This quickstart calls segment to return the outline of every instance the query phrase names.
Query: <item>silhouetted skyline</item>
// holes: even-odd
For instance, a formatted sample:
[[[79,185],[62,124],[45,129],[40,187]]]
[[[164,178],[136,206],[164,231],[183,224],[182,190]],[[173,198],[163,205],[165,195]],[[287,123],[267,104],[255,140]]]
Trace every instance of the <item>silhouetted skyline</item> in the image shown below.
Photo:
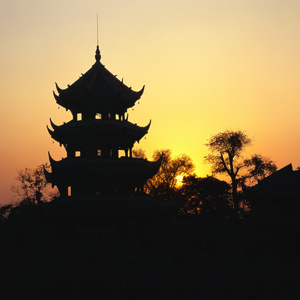
[[[57,81],[64,89],[89,69],[94,60],[93,55],[97,40],[96,16],[99,12],[99,41],[103,63],[121,80],[137,91],[146,84],[144,98],[129,113],[133,123],[145,125],[145,120],[152,119],[151,132],[138,144],[150,158],[155,149],[171,149],[174,154],[186,153],[193,159],[199,177],[210,173],[210,166],[202,163],[207,151],[205,144],[210,136],[227,129],[231,130],[242,129],[255,141],[249,151],[271,157],[280,168],[291,162],[295,168],[300,165],[299,149],[300,143],[299,125],[300,93],[298,80],[300,75],[299,47],[300,20],[298,14],[300,7],[299,1],[220,1],[133,1],[125,2],[114,0],[106,3],[90,0],[81,3],[69,1],[52,1],[46,4],[36,0],[27,2],[16,0],[3,3],[1,7],[1,67],[0,76],[2,87],[0,91],[1,107],[1,144],[0,203],[9,201],[9,185],[13,183],[17,168],[34,167],[47,161],[47,150],[57,159],[65,156],[65,150],[52,143],[45,128],[50,115],[54,123],[60,124],[71,119],[71,114],[54,104],[52,92]]]

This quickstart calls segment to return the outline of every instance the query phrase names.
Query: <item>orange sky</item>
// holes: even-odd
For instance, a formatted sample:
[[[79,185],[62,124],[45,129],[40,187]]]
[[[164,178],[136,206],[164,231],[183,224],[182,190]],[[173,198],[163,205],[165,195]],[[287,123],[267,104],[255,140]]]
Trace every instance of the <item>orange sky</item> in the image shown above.
[[[69,121],[71,117],[70,113],[57,106],[52,94],[56,81],[62,89],[75,81],[93,65],[96,45],[96,14],[99,13],[99,38],[103,64],[120,79],[124,78],[124,83],[137,91],[146,84],[144,95],[134,109],[129,111],[129,121],[145,126],[151,118],[152,122],[147,138],[141,141],[139,147],[143,148],[150,158],[155,149],[170,148],[174,154],[187,153],[197,166],[197,174],[202,177],[209,173],[209,166],[202,164],[207,151],[204,145],[210,136],[221,131],[240,129],[255,139],[248,153],[259,153],[271,157],[280,168],[291,162],[295,168],[300,166],[300,117],[300,59],[300,2],[296,0],[151,0],[111,1],[87,0],[42,1],[34,0],[11,0],[0,3],[0,22],[1,46],[0,67],[1,133],[0,204],[10,201],[9,186],[13,183],[17,168],[34,167],[48,160],[48,149],[55,160],[65,156],[64,150],[52,141],[46,129],[50,116],[56,124]]]

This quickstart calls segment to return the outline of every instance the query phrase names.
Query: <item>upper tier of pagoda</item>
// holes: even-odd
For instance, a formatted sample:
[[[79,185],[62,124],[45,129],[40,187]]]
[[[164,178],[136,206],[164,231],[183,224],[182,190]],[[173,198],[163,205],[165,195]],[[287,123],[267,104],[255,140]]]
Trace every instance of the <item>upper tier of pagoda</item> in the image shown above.
[[[128,87],[114,75],[108,71],[100,61],[101,56],[100,55],[99,47],[97,45],[96,56],[96,62],[91,68],[76,81],[65,89],[60,89],[56,83],[58,95],[54,92],[53,93],[58,104],[76,113],[88,112],[101,113],[124,114],[127,110],[129,108],[134,106],[136,101],[143,95],[144,87],[137,92]]]

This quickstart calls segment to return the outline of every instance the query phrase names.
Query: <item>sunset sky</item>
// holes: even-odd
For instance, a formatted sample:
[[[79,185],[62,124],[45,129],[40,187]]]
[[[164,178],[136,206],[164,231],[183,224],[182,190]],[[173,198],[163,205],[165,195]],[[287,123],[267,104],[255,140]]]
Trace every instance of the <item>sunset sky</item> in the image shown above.
[[[210,136],[225,130],[244,130],[253,140],[253,145],[246,154],[258,153],[270,157],[280,168],[291,162],[296,169],[300,163],[300,0],[109,0],[51,0],[11,0],[0,2],[1,55],[0,60],[1,100],[0,147],[1,166],[0,171],[0,204],[11,201],[10,186],[17,174],[16,170],[39,165],[48,161],[48,150],[56,161],[65,156],[65,150],[57,142],[53,142],[46,129],[50,118],[58,125],[71,119],[71,114],[56,104],[52,92],[55,88],[55,81],[63,89],[74,82],[94,64],[94,54],[97,42],[97,12],[99,16],[99,41],[103,64],[129,87],[139,91],[145,85],[145,92],[138,104],[129,113],[129,121],[145,127],[151,118],[152,122],[148,135],[136,146],[145,150],[149,159],[155,149],[171,149],[174,155],[185,153],[195,162],[197,175],[204,176],[210,173],[210,166],[203,164],[203,157],[208,153],[205,144]]]

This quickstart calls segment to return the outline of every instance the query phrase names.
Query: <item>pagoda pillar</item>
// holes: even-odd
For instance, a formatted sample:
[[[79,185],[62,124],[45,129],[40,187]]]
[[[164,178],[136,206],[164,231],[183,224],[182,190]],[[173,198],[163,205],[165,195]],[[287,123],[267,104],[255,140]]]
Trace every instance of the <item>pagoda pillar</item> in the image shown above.
[[[72,110],[73,121],[77,121],[77,113],[73,111]]]
[[[127,148],[123,150],[125,151],[125,157],[128,158],[128,153],[129,149]]]
[[[67,146],[66,148],[67,154],[67,158],[75,158],[75,149],[73,147]]]

